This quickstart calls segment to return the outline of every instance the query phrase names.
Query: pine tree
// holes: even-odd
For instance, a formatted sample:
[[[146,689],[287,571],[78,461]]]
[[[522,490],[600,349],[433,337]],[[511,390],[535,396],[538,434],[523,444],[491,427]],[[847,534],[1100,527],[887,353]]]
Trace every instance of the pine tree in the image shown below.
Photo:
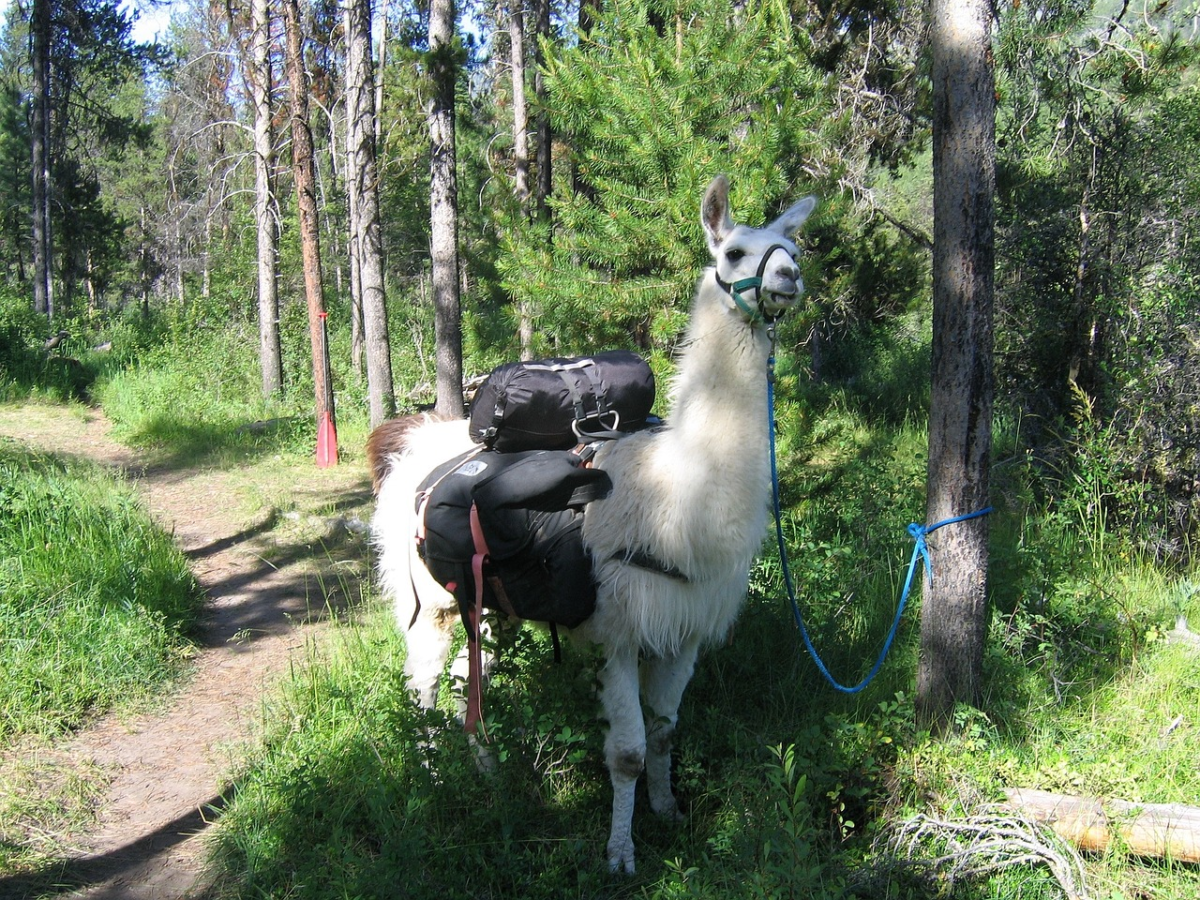
[[[829,106],[824,81],[804,60],[803,36],[793,29],[785,7],[756,1],[739,6],[683,0],[654,7],[638,0],[618,0],[597,19],[590,35],[576,46],[560,49],[546,63],[553,130],[564,135],[570,149],[574,183],[560,186],[551,202],[555,217],[552,247],[546,227],[536,223],[512,233],[502,263],[505,286],[518,307],[530,311],[544,351],[563,352],[629,344],[631,335],[644,347],[667,344],[675,335],[706,256],[696,206],[705,186],[717,172],[726,172],[738,186],[739,214],[748,223],[760,222],[811,183],[821,157],[819,126]],[[667,23],[662,36],[650,22]]]

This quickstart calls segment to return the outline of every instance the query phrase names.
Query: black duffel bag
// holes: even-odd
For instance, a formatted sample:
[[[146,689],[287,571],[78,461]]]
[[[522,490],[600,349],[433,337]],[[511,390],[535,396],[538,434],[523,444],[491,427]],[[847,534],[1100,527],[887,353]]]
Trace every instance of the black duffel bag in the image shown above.
[[[481,385],[472,401],[469,426],[472,439],[492,451],[511,452],[538,449],[568,449],[582,442],[619,436],[645,427],[655,398],[655,378],[647,362],[631,351],[609,351],[587,357],[551,359],[511,363],[496,368]]]
[[[573,452],[540,450],[511,453],[472,451],[447,463],[432,472],[418,491],[417,506],[421,520],[420,553],[433,578],[455,595],[465,622],[480,586],[473,567],[476,557],[481,565],[483,606],[528,619],[575,628],[593,612],[596,596],[589,556],[583,547],[581,532],[584,505],[608,495],[612,483],[603,471],[584,467]]]

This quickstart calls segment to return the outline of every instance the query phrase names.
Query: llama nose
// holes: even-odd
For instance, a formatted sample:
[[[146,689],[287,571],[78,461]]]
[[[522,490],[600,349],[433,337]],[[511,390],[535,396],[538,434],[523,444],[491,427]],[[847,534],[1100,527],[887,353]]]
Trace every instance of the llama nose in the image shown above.
[[[788,264],[778,267],[775,271],[775,282],[777,286],[776,293],[787,295],[798,294],[803,288],[799,268],[793,264]]]

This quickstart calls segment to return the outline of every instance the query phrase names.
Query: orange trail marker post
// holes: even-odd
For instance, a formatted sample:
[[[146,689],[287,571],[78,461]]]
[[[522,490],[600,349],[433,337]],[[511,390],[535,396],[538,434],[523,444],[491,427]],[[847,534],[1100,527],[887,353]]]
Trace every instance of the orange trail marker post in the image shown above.
[[[326,468],[338,465],[338,450],[336,428],[332,413],[332,402],[327,402],[322,412],[318,427],[316,454],[316,463],[319,468]],[[321,311],[319,315],[321,326],[321,355],[325,376],[326,394],[331,397],[332,393],[329,389],[330,381],[327,330],[327,312]]]

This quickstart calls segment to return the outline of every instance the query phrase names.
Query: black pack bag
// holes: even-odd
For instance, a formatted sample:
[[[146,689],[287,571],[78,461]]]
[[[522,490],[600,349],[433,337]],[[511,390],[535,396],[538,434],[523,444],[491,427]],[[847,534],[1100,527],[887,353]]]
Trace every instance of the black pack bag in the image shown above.
[[[655,378],[647,362],[631,351],[611,351],[580,358],[559,358],[505,364],[493,370],[475,394],[470,411],[470,433],[473,440],[490,450],[513,452],[536,449],[567,449],[592,439],[614,437],[645,427],[655,398]]]
[[[575,628],[593,612],[596,598],[589,554],[584,550],[581,535],[583,508],[587,503],[607,496],[613,486],[604,471],[584,467],[572,452],[539,450],[514,453],[472,451],[441,466],[429,475],[417,494],[418,513],[423,523],[419,540],[422,558],[433,577],[455,595],[466,623],[478,587],[473,562],[480,557],[484,606],[528,619]]]

